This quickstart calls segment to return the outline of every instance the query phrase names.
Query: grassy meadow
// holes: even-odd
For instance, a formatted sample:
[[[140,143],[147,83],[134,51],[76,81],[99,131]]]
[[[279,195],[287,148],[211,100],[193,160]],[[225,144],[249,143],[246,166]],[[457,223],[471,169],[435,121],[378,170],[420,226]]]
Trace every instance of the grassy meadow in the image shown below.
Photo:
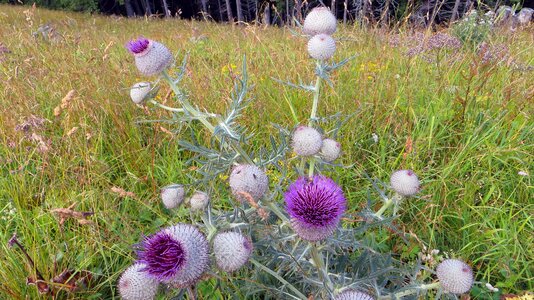
[[[89,286],[72,293],[64,290],[57,294],[58,299],[117,299],[115,284],[121,272],[136,258],[131,246],[162,226],[189,219],[186,207],[170,212],[160,204],[159,188],[173,182],[185,182],[193,169],[184,164],[189,155],[180,149],[169,124],[139,124],[135,121],[167,117],[168,112],[135,106],[129,98],[129,86],[142,80],[124,44],[140,35],[165,43],[180,59],[188,51],[190,59],[183,85],[195,105],[222,113],[230,96],[233,75],[240,70],[242,59],[246,55],[254,100],[241,120],[257,137],[249,149],[257,149],[278,132],[272,122],[291,127],[309,117],[311,94],[275,83],[272,77],[298,82],[312,82],[314,66],[308,56],[305,39],[293,36],[287,28],[241,27],[194,21],[129,19],[78,14],[0,5],[0,299],[39,299],[36,286],[26,284],[27,277],[37,276],[20,249],[7,247],[14,232],[47,282],[66,269],[91,271],[94,279]],[[423,182],[421,196],[405,202],[397,225],[410,235],[408,245],[382,233],[376,237],[386,251],[395,251],[400,257],[413,260],[425,245],[454,257],[461,257],[475,267],[477,281],[489,282],[506,293],[520,293],[534,289],[534,194],[533,190],[534,156],[534,71],[525,67],[534,65],[534,28],[498,32],[490,37],[490,45],[506,44],[512,57],[501,63],[483,63],[481,57],[467,47],[454,51],[442,50],[411,57],[405,54],[414,45],[409,28],[399,28],[398,33],[349,26],[340,29],[335,60],[358,55],[333,75],[334,87],[325,87],[318,112],[322,117],[341,112],[354,115],[342,128],[340,139],[344,152],[342,161],[346,166],[329,175],[342,185],[349,200],[349,217],[366,205],[369,190],[378,207],[379,202],[364,174],[387,182],[393,169],[412,168]],[[200,284],[202,299],[219,299],[211,281]],[[95,212],[92,216],[65,217],[62,223],[56,209],[69,208],[77,212]],[[31,34],[47,22],[55,29],[49,40]],[[211,196],[219,205],[228,203],[228,191],[221,179],[219,193]],[[171,91],[164,85],[158,99],[172,107]],[[393,38],[401,41],[399,46],[392,45]]]

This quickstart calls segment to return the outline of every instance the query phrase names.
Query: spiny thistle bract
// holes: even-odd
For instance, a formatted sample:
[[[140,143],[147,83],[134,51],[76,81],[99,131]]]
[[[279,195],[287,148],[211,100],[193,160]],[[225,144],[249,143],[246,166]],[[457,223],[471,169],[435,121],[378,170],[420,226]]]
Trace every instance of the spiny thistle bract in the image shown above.
[[[410,170],[400,170],[395,172],[391,175],[390,182],[392,189],[400,195],[405,196],[412,196],[418,193],[420,189],[420,183],[418,178],[414,172]]]
[[[152,300],[157,293],[159,282],[143,271],[146,267],[146,265],[140,263],[136,263],[125,270],[118,281],[118,287],[121,298],[125,300]]]
[[[308,42],[307,48],[310,56],[315,59],[320,60],[327,60],[331,58],[334,54],[336,49],[336,44],[334,39],[330,36],[326,34],[319,34],[312,37]]]
[[[140,249],[138,252],[138,262],[145,264],[146,266],[143,270],[150,276],[164,283],[167,283],[179,288],[183,288],[191,285],[198,281],[207,268],[209,263],[208,250],[208,242],[205,236],[195,226],[188,224],[177,224],[177,225],[166,228],[147,238],[140,244]]]
[[[161,43],[143,38],[139,38],[139,39],[131,41],[126,46],[130,52],[134,55],[137,68],[143,75],[147,76],[158,75],[172,63],[173,57],[170,51]]]
[[[243,234],[235,232],[224,232],[216,235],[213,241],[213,248],[218,268],[226,272],[233,272],[241,268],[249,259],[251,255],[253,247],[252,248],[252,243],[249,238],[245,237]]]
[[[132,101],[136,104],[140,104],[144,103],[151,90],[151,84],[148,82],[140,82],[133,85],[130,90],[130,96]]]
[[[332,179],[317,175],[312,178],[300,178],[290,185],[284,196],[286,205],[286,209],[291,218],[291,224],[293,229],[302,239],[310,241],[317,241],[322,240],[330,236],[338,225],[342,215],[345,211],[346,207],[346,201],[343,193],[341,189]]]
[[[303,28],[303,32],[308,35],[312,35],[323,34],[332,35],[336,31],[337,23],[337,19],[330,10],[326,7],[317,7],[312,9],[306,17],[304,21]]]
[[[183,201],[185,193],[185,190],[183,186],[178,184],[174,184],[162,188],[161,191],[161,196],[162,202],[167,209],[171,209],[175,208],[180,205]]]
[[[334,300],[373,300],[375,299],[371,296],[365,293],[359,291],[353,290],[347,290],[335,296]]]
[[[209,202],[209,196],[206,192],[197,191],[190,197],[189,201],[190,207],[192,211],[197,211],[202,210],[206,208]]]
[[[248,194],[254,198],[254,200],[260,200],[268,190],[268,186],[269,182],[267,175],[261,169],[254,165],[242,164],[237,166],[233,169],[229,178],[229,184],[231,188],[233,194],[239,201],[244,202],[243,195],[239,194],[243,192]]]
[[[470,266],[464,262],[460,260],[456,259],[446,259],[437,266],[436,272],[437,276],[442,288],[446,292],[456,294],[462,294],[468,292],[471,288],[473,284],[474,280],[473,272]]]
[[[322,146],[320,152],[321,157],[327,162],[331,162],[335,160],[340,156],[341,150],[340,143],[332,139],[324,139],[322,143]]]
[[[321,150],[323,140],[321,134],[315,129],[310,127],[304,126],[298,126],[294,132],[292,138],[292,146],[293,150],[297,155],[302,156],[311,156],[316,154]]]

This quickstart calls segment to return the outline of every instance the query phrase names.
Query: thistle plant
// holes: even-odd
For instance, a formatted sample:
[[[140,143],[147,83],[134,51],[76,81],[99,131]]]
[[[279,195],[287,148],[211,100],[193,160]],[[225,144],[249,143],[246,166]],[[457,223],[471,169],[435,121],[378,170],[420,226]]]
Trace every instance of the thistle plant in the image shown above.
[[[393,220],[402,209],[402,200],[416,195],[420,188],[418,177],[410,170],[397,171],[391,175],[389,194],[376,181],[372,181],[383,205],[375,213],[370,206],[357,214],[363,220],[360,225],[343,224],[352,209],[349,203],[355,200],[347,197],[346,188],[335,182],[333,169],[342,164],[334,164],[342,154],[342,145],[334,139],[343,122],[336,122],[337,129],[326,131],[323,125],[340,116],[320,116],[322,84],[334,85],[329,76],[349,61],[332,62],[336,48],[335,38],[336,20],[327,8],[322,7],[312,10],[304,22],[303,31],[309,39],[307,46],[310,57],[315,60],[315,84],[307,84],[276,81],[312,93],[309,117],[298,124],[284,125],[272,124],[279,131],[278,138],[272,137],[269,147],[252,150],[249,141],[253,138],[238,121],[250,101],[246,59],[243,63],[241,74],[235,78],[229,106],[225,113],[210,112],[196,106],[180,86],[185,70],[187,55],[174,73],[170,71],[175,60],[163,44],[143,38],[128,43],[127,48],[133,55],[139,72],[147,76],[159,76],[156,81],[133,85],[132,99],[136,104],[151,105],[169,111],[172,115],[165,123],[176,125],[178,131],[190,122],[202,125],[190,127],[192,140],[179,140],[179,145],[193,154],[189,164],[195,164],[197,172],[186,182],[168,185],[162,189],[161,197],[165,207],[172,209],[188,201],[191,212],[188,224],[180,223],[151,234],[137,245],[137,260],[122,276],[117,286],[124,299],[154,299],[157,289],[152,288],[154,281],[170,288],[165,291],[172,294],[172,290],[186,290],[190,298],[195,298],[194,286],[205,280],[215,280],[222,294],[233,294],[237,288],[246,298],[269,299],[400,299],[404,297],[416,297],[434,289],[441,293],[454,295],[467,292],[473,283],[472,271],[468,265],[458,260],[446,260],[438,268],[436,281],[433,271],[419,260],[411,262],[401,261],[393,253],[382,253],[365,242],[365,238],[374,234],[374,230],[383,226],[396,230]],[[163,105],[152,98],[164,82],[175,94],[175,106]],[[206,130],[212,137],[204,142],[194,130]],[[138,292],[136,284],[145,279],[150,289]],[[276,179],[268,177],[273,171],[280,175]],[[229,177],[228,181],[220,182],[221,174]],[[221,195],[229,195],[231,201],[226,201]],[[233,285],[225,284],[230,278]]]

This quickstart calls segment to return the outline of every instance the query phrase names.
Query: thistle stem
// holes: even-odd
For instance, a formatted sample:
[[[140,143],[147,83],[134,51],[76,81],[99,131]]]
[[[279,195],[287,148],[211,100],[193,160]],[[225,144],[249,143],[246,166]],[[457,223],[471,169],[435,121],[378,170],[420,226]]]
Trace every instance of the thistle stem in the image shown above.
[[[315,161],[315,160],[316,159],[312,158],[310,164],[308,172],[308,177],[312,178],[314,173]]]
[[[183,107],[183,111],[188,113],[192,116],[199,120],[210,132],[213,135],[215,131],[215,126],[210,123],[207,119],[207,117],[204,113],[200,112],[196,109],[183,97],[178,97],[178,99],[181,103]],[[232,140],[228,145],[236,151],[246,162],[250,164],[254,164],[252,160],[249,156],[236,141]],[[163,76],[170,86],[176,95],[182,95],[181,91],[167,72],[165,69],[162,73]],[[219,142],[221,142],[220,138],[216,137]]]
[[[303,294],[295,287],[283,278],[277,273],[264,265],[257,261],[253,258],[248,259],[255,265],[259,268],[263,270],[271,275],[277,279],[282,283],[285,285],[292,291],[301,299],[303,300],[307,300],[308,298]]]
[[[314,89],[314,96],[313,100],[312,109],[308,125],[310,127],[312,126],[315,119],[317,115],[318,105],[320,93],[321,79],[321,78],[318,74],[316,81],[316,83]],[[317,62],[318,67],[319,66],[320,62]]]
[[[422,290],[427,290],[436,289],[440,287],[441,286],[439,282],[434,282],[436,283],[427,284],[423,284],[419,286],[412,289],[406,290],[401,292],[395,293],[388,295],[380,296],[379,295],[378,300],[385,300],[400,299],[403,297],[411,295],[416,293]]]
[[[317,247],[314,244],[310,243],[311,249],[310,253],[313,261],[315,265],[319,272],[320,277],[329,293],[331,293],[332,292],[334,287],[332,282],[331,281],[325,266],[324,263],[323,258]]]
[[[166,110],[174,112],[184,112],[184,109],[182,108],[175,108],[167,106],[164,105],[152,99],[148,101],[153,104],[155,104],[154,105]]]
[[[374,215],[376,218],[381,219],[383,214],[394,202],[393,200],[388,198],[385,202],[384,204]]]
[[[267,203],[267,207],[284,222],[285,222],[289,223],[289,219],[285,216],[275,202],[270,201],[268,202]]]

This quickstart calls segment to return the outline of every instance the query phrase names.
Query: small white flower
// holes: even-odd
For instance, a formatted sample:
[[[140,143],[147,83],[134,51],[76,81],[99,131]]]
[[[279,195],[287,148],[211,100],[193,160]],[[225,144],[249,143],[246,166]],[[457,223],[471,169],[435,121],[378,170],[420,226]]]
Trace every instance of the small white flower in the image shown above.
[[[497,292],[500,290],[497,288],[493,287],[490,283],[486,283],[485,285],[487,289],[491,291],[492,292]]]
[[[528,177],[528,173],[525,171],[520,171],[519,170],[518,175],[526,177],[527,175]]]
[[[379,139],[378,135],[376,133],[372,133],[372,138],[374,142],[374,143],[378,143]]]

